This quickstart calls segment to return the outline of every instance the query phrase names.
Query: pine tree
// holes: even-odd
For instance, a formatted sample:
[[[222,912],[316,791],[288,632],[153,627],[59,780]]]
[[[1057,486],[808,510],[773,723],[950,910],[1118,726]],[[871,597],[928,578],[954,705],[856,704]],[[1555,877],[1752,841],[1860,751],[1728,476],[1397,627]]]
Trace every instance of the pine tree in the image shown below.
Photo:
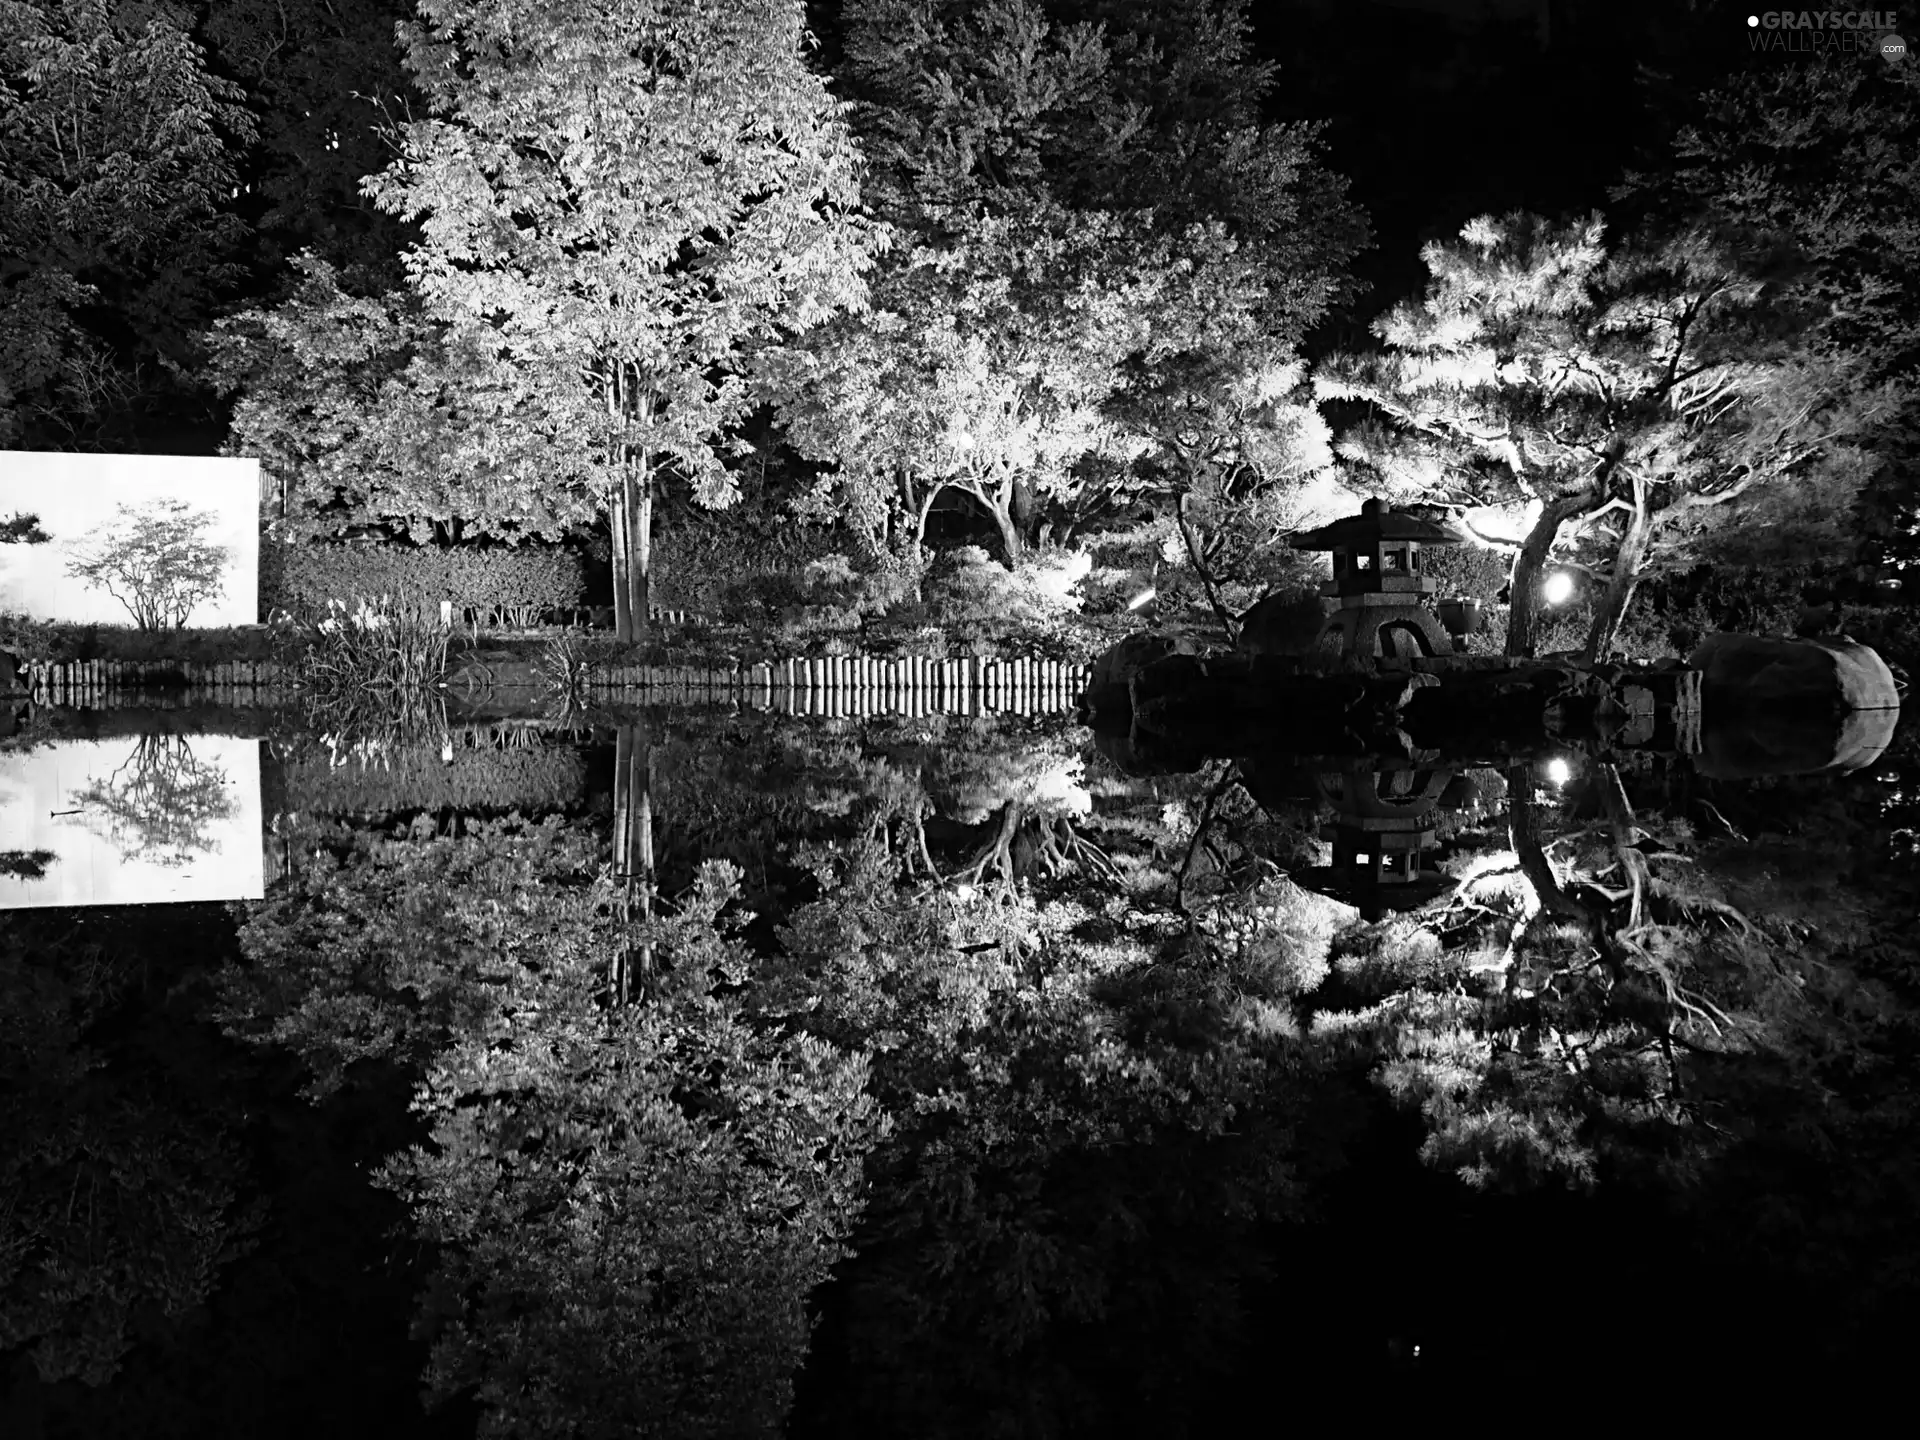
[[[1726,523],[1721,508],[1769,486],[1814,486],[1842,505],[1871,468],[1857,446],[1866,427],[1892,403],[1888,391],[1861,387],[1856,365],[1805,346],[1795,305],[1777,300],[1749,261],[1702,230],[1639,238],[1608,248],[1601,217],[1564,225],[1525,214],[1470,222],[1458,243],[1429,245],[1423,254],[1432,276],[1422,301],[1404,303],[1376,323],[1385,354],[1334,358],[1315,377],[1322,399],[1363,401],[1374,414],[1342,439],[1340,450],[1396,497],[1460,504],[1531,500],[1538,516],[1514,555],[1507,653],[1531,656],[1537,640],[1537,578],[1566,524],[1600,551],[1591,568],[1605,580],[1584,651],[1590,661],[1608,655],[1636,585],[1652,563],[1683,558],[1709,526]],[[1618,531],[1598,528],[1617,511]]]

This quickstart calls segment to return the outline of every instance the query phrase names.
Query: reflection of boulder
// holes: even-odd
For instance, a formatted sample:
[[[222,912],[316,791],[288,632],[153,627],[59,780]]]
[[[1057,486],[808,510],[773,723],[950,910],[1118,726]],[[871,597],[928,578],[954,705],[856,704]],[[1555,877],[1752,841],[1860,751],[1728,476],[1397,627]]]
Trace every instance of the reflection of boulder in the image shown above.
[[[1333,607],[1313,589],[1292,589],[1273,593],[1255,603],[1240,619],[1240,648],[1248,653],[1270,655],[1304,655],[1314,650]]]
[[[1139,777],[1169,774],[1183,774],[1195,772],[1206,762],[1206,751],[1175,739],[1155,735],[1149,732],[1098,730],[1094,734],[1095,749],[1123,774]]]
[[[1811,713],[1805,708],[1747,706],[1716,717],[1711,704],[1705,711],[1701,751],[1693,758],[1697,772],[1712,779],[1742,779],[1754,777],[1854,771],[1874,762],[1890,742],[1901,712],[1890,708],[1854,709],[1838,715]]]
[[[1320,803],[1321,797],[1317,782],[1318,770],[1314,765],[1286,752],[1263,751],[1259,754],[1242,758],[1238,766],[1242,784],[1256,804],[1272,813],[1283,813],[1302,802],[1312,809]]]
[[[1900,699],[1891,671],[1875,651],[1844,636],[1815,640],[1794,640],[1735,634],[1708,635],[1691,655],[1688,665],[1701,671],[1703,718],[1709,727],[1757,709],[1789,708],[1835,714],[1874,709],[1898,710]]]

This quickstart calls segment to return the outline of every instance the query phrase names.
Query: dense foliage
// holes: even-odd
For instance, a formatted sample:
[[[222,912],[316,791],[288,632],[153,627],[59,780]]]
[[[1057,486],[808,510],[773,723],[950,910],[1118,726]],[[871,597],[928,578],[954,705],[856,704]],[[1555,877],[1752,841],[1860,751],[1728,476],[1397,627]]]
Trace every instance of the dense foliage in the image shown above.
[[[554,547],[408,547],[373,544],[292,544],[263,546],[260,590],[262,611],[284,610],[301,617],[317,616],[333,600],[349,605],[383,598],[400,607],[437,610],[442,602],[451,602],[457,614],[471,609],[538,614],[581,604],[587,595],[578,553]]]
[[[167,6],[117,7],[100,0],[11,0],[0,8],[0,445],[42,449],[127,449],[204,411],[207,398],[199,386],[200,331],[237,278],[236,249],[247,228],[234,211],[238,150],[255,137],[240,87],[209,72],[204,50]]]

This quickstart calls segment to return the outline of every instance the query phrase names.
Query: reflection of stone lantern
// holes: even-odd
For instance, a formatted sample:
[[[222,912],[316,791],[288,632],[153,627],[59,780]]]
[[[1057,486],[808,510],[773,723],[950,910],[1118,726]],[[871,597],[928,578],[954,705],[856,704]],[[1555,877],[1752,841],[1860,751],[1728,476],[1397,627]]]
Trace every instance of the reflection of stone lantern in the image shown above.
[[[1360,513],[1290,539],[1292,549],[1332,551],[1333,579],[1321,593],[1340,602],[1328,619],[1321,635],[1339,634],[1343,653],[1371,657],[1406,657],[1455,654],[1455,646],[1429,605],[1438,583],[1423,574],[1420,559],[1422,545],[1454,545],[1460,540],[1451,530],[1395,511],[1378,497],[1366,501]]]
[[[1335,822],[1320,833],[1332,846],[1331,864],[1294,874],[1295,881],[1354,904],[1368,921],[1377,920],[1383,911],[1413,909],[1452,889],[1452,878],[1422,866],[1423,857],[1438,846],[1437,819],[1453,775],[1449,770],[1420,768],[1367,757],[1319,777],[1316,788],[1337,810]]]

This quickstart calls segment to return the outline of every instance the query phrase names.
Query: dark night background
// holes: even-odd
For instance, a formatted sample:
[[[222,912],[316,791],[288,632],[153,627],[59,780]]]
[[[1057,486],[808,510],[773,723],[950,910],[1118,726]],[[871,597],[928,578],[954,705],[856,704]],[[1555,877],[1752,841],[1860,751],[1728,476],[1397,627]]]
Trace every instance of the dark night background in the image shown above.
[[[1256,1274],[1233,1345],[1184,1371],[1152,1350],[1165,1331],[1152,1286],[1142,1284],[1132,1350],[1096,1330],[1061,1336],[1048,1364],[1107,1397],[1163,1385],[1136,1406],[1094,1400],[1071,1426],[1005,1433],[1257,1433],[1399,1399],[1432,1404],[1429,1419],[1458,1422],[1529,1395],[1551,1398],[1577,1424],[1602,1400],[1677,1386],[1735,1396],[1748,1384],[1798,1385],[1801,1356],[1820,1349],[1819,1378],[1846,1370],[1866,1380],[1903,1369],[1916,1320],[1911,1242],[1888,1239],[1911,1223],[1916,1194],[1910,1047],[1857,1082],[1855,1126],[1828,1152],[1795,1113],[1684,1203],[1657,1189],[1486,1197],[1419,1163],[1422,1117],[1394,1107],[1363,1077],[1293,1120],[1298,1151],[1319,1156],[1309,1223],[1211,1229],[1211,1213],[1159,1173],[1043,1173],[1028,1190],[1072,1215],[1082,1193],[1153,1196],[1156,1246],[1170,1274]],[[404,1206],[363,1183],[367,1168],[419,1136],[403,1073],[375,1073],[317,1108],[300,1096],[298,1065],[233,1044],[202,1016],[221,966],[237,957],[233,922],[222,907],[181,906],[150,913],[9,917],[16,956],[142,955],[135,972],[63,995],[104,1064],[81,1075],[31,1142],[57,1150],[66,1121],[162,1191],[184,1171],[217,1178],[235,1194],[218,1294],[181,1321],[149,1308],[138,1316],[141,1344],[111,1389],[39,1385],[23,1352],[0,1353],[0,1434],[11,1440],[117,1436],[476,1434],[479,1407],[461,1402],[426,1415],[416,1406],[426,1349],[413,1315],[430,1256],[406,1235]],[[1373,245],[1353,265],[1363,289],[1307,337],[1309,357],[1370,345],[1370,321],[1425,281],[1418,249],[1488,212],[1631,215],[1608,197],[1628,169],[1657,170],[1705,85],[1752,65],[1745,8],[1710,0],[1252,1],[1257,53],[1281,66],[1268,117],[1324,122],[1328,161],[1370,219]],[[253,91],[263,133],[248,157],[244,272],[198,304],[198,317],[276,296],[288,254],[320,244],[369,290],[393,280],[396,224],[353,194],[350,180],[385,163],[359,94],[395,94],[401,73],[381,37],[404,6],[341,0],[346,31],[282,64],[219,4],[196,6],[216,67]],[[878,1434],[845,1398],[864,1382],[852,1339],[877,1323],[849,1286],[828,1287],[789,1433],[813,1438]],[[225,436],[223,403],[183,391],[159,401],[109,446],[209,454]],[[14,1122],[56,1102],[25,1064],[0,1062],[0,1090]],[[1861,859],[1865,881],[1911,899],[1911,867]],[[826,66],[836,57],[837,5],[810,5]],[[1027,1379],[1056,1398],[1075,1389],[1052,1373]],[[1183,1157],[1156,1151],[1154,1165],[1177,1172]]]

